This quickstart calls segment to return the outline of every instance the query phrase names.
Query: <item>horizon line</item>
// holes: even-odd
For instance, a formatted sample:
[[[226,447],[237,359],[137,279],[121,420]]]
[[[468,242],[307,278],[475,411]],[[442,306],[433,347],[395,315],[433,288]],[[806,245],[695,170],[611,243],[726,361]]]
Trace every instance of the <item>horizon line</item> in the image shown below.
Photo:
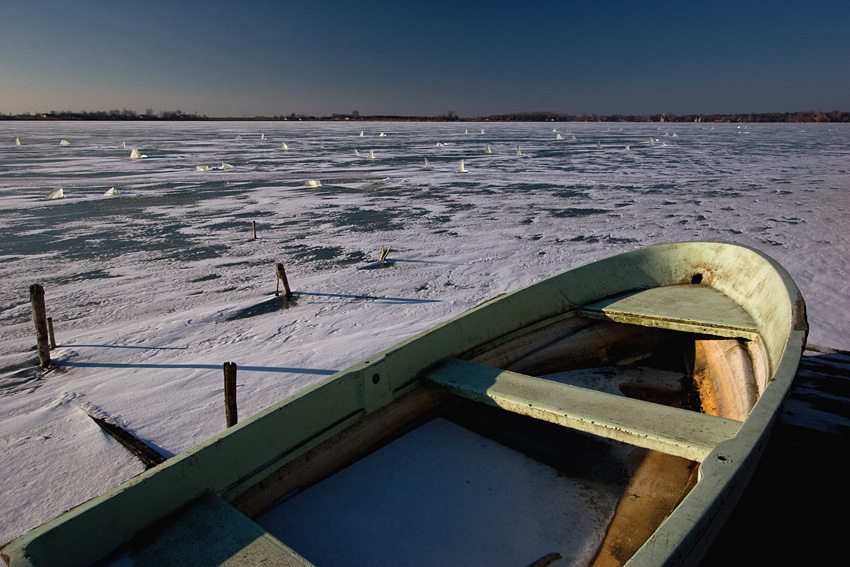
[[[850,122],[850,113],[837,110],[804,110],[780,112],[744,112],[688,113],[680,114],[663,112],[659,113],[627,114],[615,113],[605,114],[589,113],[573,114],[550,111],[530,111],[494,114],[472,117],[461,117],[451,110],[441,115],[361,114],[356,110],[351,113],[334,113],[322,116],[291,113],[287,115],[221,116],[211,116],[180,111],[163,111],[158,114],[139,113],[126,109],[121,110],[75,111],[53,111],[36,113],[0,114],[0,120],[56,120],[133,121],[137,120],[164,121],[361,121],[427,121],[460,122],[498,121],[559,122],[767,122]]]

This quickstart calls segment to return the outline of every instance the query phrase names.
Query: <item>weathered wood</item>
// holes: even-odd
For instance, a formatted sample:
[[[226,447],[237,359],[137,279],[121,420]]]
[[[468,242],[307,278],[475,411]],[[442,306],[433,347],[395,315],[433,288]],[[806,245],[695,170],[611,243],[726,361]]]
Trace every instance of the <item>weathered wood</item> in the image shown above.
[[[118,550],[94,563],[91,567],[102,567],[114,565],[129,565],[217,566],[226,567],[249,566],[276,567],[313,567],[310,563],[278,540],[258,524],[243,515],[212,493],[207,493],[177,511],[159,526],[149,532],[143,533],[129,543],[126,548]]]
[[[29,289],[33,317],[36,333],[37,347],[40,365],[43,368],[51,368],[50,348],[43,287],[38,284],[32,284]]]
[[[279,283],[282,282],[284,287],[285,292],[285,296],[288,298],[292,296],[283,264],[279,263],[276,266],[276,273],[277,283],[275,295],[279,295]]]
[[[629,479],[626,489],[622,494],[614,516],[609,526],[604,540],[591,567],[621,567],[627,562],[696,484],[698,473],[697,463],[683,458],[652,451],[637,449],[629,456],[630,466]]]
[[[227,362],[223,364],[224,378],[224,391],[225,397],[226,425],[228,428],[234,426],[238,421],[236,394],[236,385],[237,365],[232,362]]]
[[[256,221],[252,221],[253,239],[256,240],[257,238]]]
[[[52,317],[47,317],[47,322],[50,348],[54,350],[57,346],[55,339],[55,336]]]
[[[741,427],[741,422],[573,386],[468,362],[460,359],[453,358],[427,372],[425,378],[455,394],[465,398],[581,431],[700,462],[720,443],[733,438]]]
[[[162,455],[121,427],[104,419],[87,414],[96,423],[108,434],[115,439],[131,452],[145,464],[146,470],[160,464],[166,460]]]
[[[636,291],[604,299],[579,309],[579,314],[586,317],[644,326],[702,333],[733,338],[743,337],[753,341],[758,338],[759,325],[744,308],[722,292],[709,286],[684,284],[662,286]]]

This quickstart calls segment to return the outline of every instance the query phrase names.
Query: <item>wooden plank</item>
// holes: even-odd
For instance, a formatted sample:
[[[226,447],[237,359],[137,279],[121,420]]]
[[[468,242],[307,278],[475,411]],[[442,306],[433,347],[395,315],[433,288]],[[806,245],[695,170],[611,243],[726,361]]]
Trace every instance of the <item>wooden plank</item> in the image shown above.
[[[102,418],[87,414],[88,416],[108,434],[120,443],[142,461],[147,469],[154,467],[164,462],[166,458],[149,446],[121,427]]]
[[[733,437],[741,426],[741,422],[563,384],[453,358],[425,375],[427,379],[462,397],[575,429],[638,446],[701,462],[719,443]]]
[[[740,337],[755,339],[758,332],[758,325],[744,308],[716,289],[700,285],[685,284],[651,288],[627,293],[593,303],[578,310],[580,314],[587,317],[637,325],[703,333],[733,338]]]

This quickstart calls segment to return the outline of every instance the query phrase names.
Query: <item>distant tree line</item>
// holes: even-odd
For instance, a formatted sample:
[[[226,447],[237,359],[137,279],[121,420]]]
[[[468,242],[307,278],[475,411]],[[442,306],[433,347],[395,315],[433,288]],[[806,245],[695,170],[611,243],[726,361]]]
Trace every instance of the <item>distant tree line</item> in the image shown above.
[[[144,114],[126,108],[121,110],[97,111],[57,111],[51,110],[50,112],[34,114],[29,113],[14,115],[0,115],[0,119],[15,120],[106,120],[110,121],[131,120],[164,120],[168,121],[183,120],[210,120],[207,116],[184,112],[180,110],[155,113],[152,109],[147,109]]]
[[[373,115],[365,116],[356,110],[349,114],[336,113],[329,116],[318,116],[292,113],[288,115],[241,117],[210,117],[193,113],[186,113],[180,110],[156,112],[148,108],[144,113],[123,109],[104,111],[54,111],[36,114],[0,114],[0,120],[107,120],[111,121],[128,120],[196,121],[207,120],[251,120],[274,121],[299,120],[306,121],[498,121],[533,122],[734,122],[793,123],[800,122],[845,123],[850,122],[850,112],[832,111],[805,111],[778,113],[687,114],[679,115],[670,113],[633,115],[614,114],[610,115],[586,114],[574,115],[548,111],[515,113],[461,118],[453,109],[442,115],[429,116]]]
[[[801,122],[850,122],[850,112],[843,112],[835,110],[829,112],[817,111],[804,111],[780,113],[694,114],[677,115],[669,113],[636,115],[623,115],[619,114],[607,115],[588,114],[574,115],[549,112],[531,112],[488,116],[483,119],[491,121],[517,121],[594,122],[598,121],[609,122],[766,122],[790,123]]]

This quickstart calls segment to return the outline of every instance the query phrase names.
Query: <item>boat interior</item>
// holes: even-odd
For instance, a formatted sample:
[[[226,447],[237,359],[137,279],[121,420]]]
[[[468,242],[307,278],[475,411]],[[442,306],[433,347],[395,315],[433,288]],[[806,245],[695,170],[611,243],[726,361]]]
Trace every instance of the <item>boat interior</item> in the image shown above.
[[[499,544],[521,533],[524,520],[512,511],[511,494],[527,492],[515,483],[468,502],[442,469],[421,481],[411,478],[432,466],[410,456],[420,445],[403,450],[404,439],[438,422],[437,440],[448,439],[446,423],[501,446],[546,468],[557,481],[551,489],[528,491],[541,513],[564,496],[567,481],[584,499],[565,501],[546,513],[547,526],[562,525],[547,541],[535,542],[514,565],[624,565],[698,482],[701,463],[719,443],[734,437],[766,385],[770,373],[753,319],[738,305],[712,288],[684,285],[629,293],[578,308],[501,337],[423,371],[394,392],[394,400],[328,435],[320,442],[279,466],[269,466],[250,485],[242,484],[220,495],[232,510],[275,543],[281,541],[296,552],[280,565],[374,564],[375,559],[398,564],[456,564],[475,552],[474,564],[507,558]],[[137,561],[163,553],[162,546],[186,537],[186,526],[204,525],[192,538],[210,538],[209,549],[226,537],[207,518],[228,516],[218,498],[179,511],[180,519],[137,538],[133,544],[104,559],[100,565],[116,565],[129,556]],[[385,507],[377,508],[380,494],[397,490],[426,495],[419,503],[397,495]],[[428,527],[435,525],[463,534],[452,546],[443,541],[435,554],[433,536],[446,541],[446,533],[432,534]],[[513,466],[500,458],[475,470],[478,477]],[[390,488],[388,469],[411,481],[405,488]],[[423,517],[409,528],[418,534],[405,539],[402,528],[412,516]],[[486,537],[470,527],[488,517]],[[446,461],[446,448],[433,451],[432,459]],[[449,495],[426,515],[441,491]],[[378,384],[382,378],[378,371],[364,378]],[[690,301],[672,301],[683,290]],[[343,471],[363,467],[345,479]],[[435,474],[443,484],[427,485]],[[384,460],[377,456],[394,447]],[[335,485],[323,495],[323,485]]]

